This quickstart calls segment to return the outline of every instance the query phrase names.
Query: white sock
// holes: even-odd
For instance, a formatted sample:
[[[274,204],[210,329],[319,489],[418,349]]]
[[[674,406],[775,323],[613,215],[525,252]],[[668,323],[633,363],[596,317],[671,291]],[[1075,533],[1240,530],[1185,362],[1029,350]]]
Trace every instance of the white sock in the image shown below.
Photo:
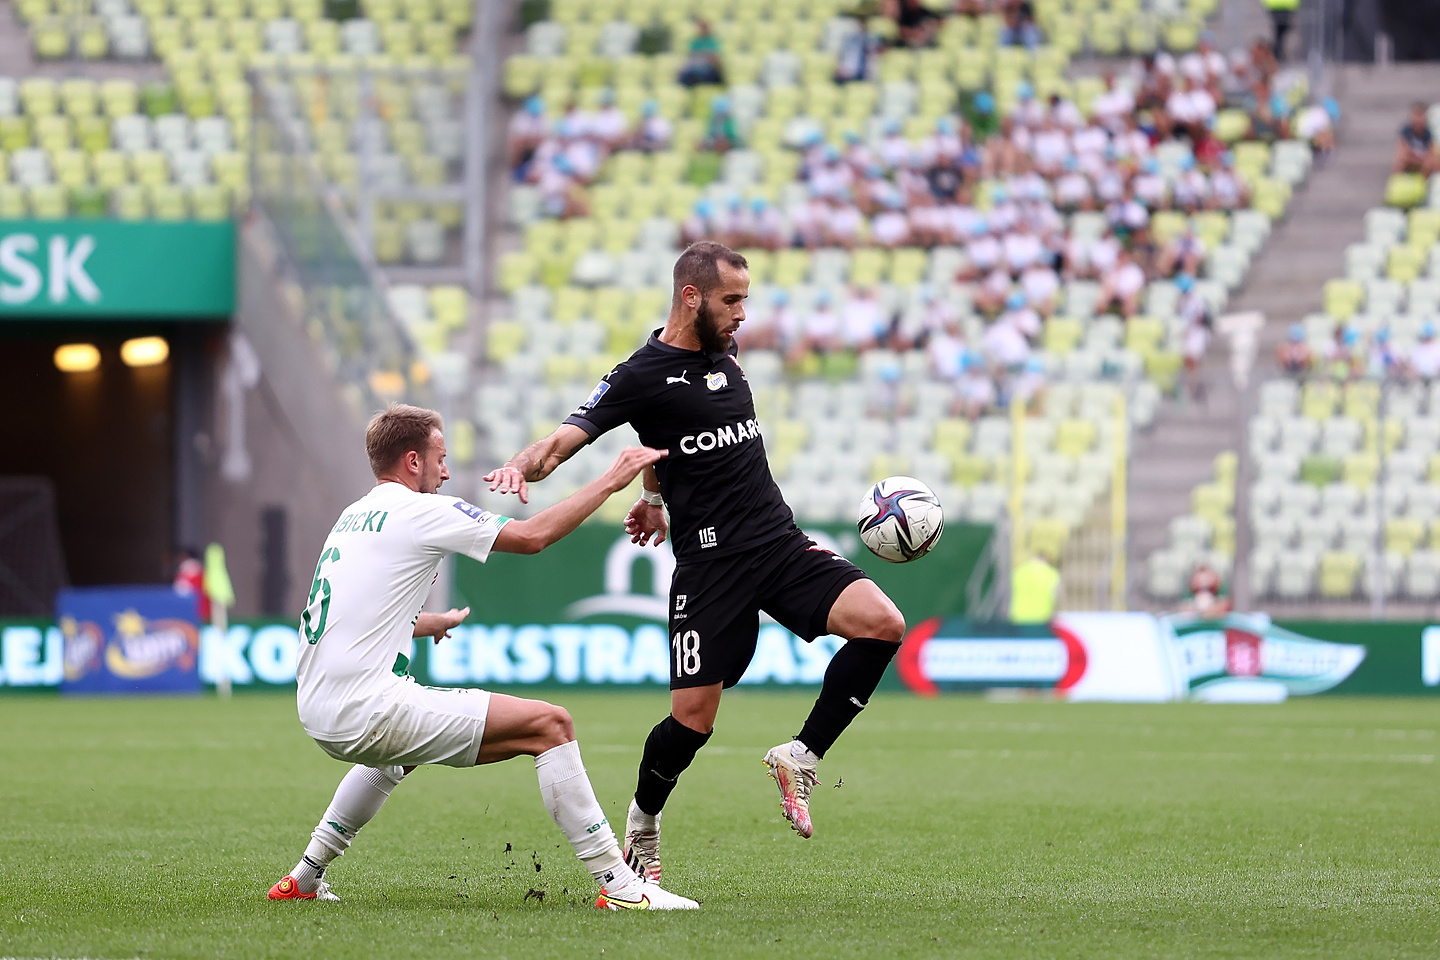
[[[537,755],[535,762],[542,798],[548,811],[592,876],[608,891],[618,890],[639,879],[625,863],[614,834],[596,798],[585,771],[577,742],[572,741]]]
[[[324,816],[313,833],[304,855],[291,873],[302,893],[315,892],[328,864],[346,851],[361,828],[377,814],[394,788],[405,775],[402,766],[390,766],[379,768],[356,765],[342,779]]]
[[[628,821],[635,824],[640,829],[650,831],[658,829],[661,813],[652,815],[644,811],[632,800],[628,809]]]
[[[791,741],[790,748],[790,753],[792,757],[804,766],[812,767],[818,764],[821,758],[814,753],[799,740]]]

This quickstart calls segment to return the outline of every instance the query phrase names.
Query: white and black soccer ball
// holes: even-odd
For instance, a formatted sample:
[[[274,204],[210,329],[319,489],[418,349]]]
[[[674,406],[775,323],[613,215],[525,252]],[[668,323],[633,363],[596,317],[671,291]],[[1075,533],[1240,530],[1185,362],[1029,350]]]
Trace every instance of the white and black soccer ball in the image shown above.
[[[927,554],[939,542],[943,529],[943,511],[936,495],[926,484],[912,477],[892,476],[880,481],[870,488],[860,503],[857,527],[861,540],[870,551],[884,560],[897,563],[910,562]]]

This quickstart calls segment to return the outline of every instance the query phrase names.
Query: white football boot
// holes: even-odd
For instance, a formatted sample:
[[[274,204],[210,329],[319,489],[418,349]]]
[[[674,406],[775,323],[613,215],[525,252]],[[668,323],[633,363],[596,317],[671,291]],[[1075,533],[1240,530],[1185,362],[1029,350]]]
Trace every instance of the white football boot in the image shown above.
[[[769,769],[769,775],[776,780],[781,794],[783,814],[802,838],[811,838],[813,831],[808,804],[813,787],[819,784],[815,764],[803,764],[793,755],[792,746],[798,747],[801,752],[807,749],[798,741],[793,741],[771,748],[762,760]]]
[[[645,816],[632,798],[628,810],[622,853],[627,863],[635,873],[654,884],[658,884],[661,878],[662,866],[658,851],[660,836],[660,819],[663,813],[655,815],[653,829],[642,825],[640,821]]]
[[[689,910],[699,908],[698,902],[663,890],[660,885],[638,878],[630,883],[613,891],[603,890],[596,901],[596,908],[612,910]]]

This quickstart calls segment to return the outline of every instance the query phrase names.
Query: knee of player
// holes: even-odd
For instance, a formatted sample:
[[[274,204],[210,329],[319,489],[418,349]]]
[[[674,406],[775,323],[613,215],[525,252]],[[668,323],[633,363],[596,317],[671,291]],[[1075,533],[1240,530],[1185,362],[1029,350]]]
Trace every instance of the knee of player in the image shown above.
[[[891,642],[898,643],[903,639],[906,628],[906,622],[902,613],[891,603],[877,613],[877,618],[873,634],[875,638]]]
[[[555,746],[559,746],[574,740],[575,736],[573,720],[566,709],[557,705],[547,704],[547,708],[537,721],[538,731],[547,749]]]

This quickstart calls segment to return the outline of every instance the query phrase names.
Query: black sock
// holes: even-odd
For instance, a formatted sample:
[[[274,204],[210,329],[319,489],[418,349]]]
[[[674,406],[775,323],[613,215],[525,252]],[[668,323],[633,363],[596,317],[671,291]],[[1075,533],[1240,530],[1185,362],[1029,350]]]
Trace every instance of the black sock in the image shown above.
[[[835,655],[826,670],[821,692],[797,739],[821,758],[865,706],[899,647],[898,643],[871,638],[854,638],[845,643]]]
[[[652,729],[646,741],[640,766],[635,799],[639,809],[652,816],[660,813],[682,772],[690,765],[699,749],[707,742],[712,734],[699,732],[682,725],[670,715]]]

